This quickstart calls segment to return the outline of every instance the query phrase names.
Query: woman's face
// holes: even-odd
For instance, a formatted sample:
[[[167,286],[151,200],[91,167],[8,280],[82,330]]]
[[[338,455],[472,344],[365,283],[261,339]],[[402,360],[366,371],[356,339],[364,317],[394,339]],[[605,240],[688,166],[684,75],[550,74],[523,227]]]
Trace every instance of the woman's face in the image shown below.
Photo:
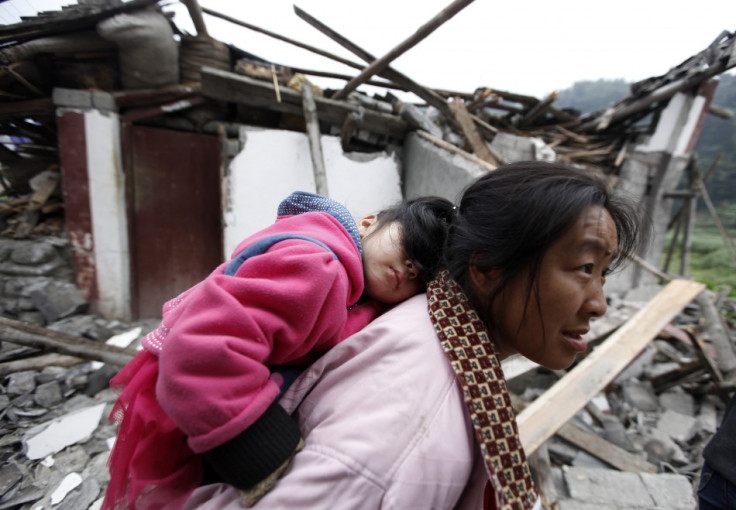
[[[538,292],[528,293],[529,274],[524,275],[509,284],[493,303],[492,311],[497,328],[496,340],[503,357],[518,353],[550,369],[563,369],[571,365],[578,353],[586,350],[587,344],[582,338],[589,330],[589,321],[604,314],[607,307],[603,290],[605,278],[618,243],[616,227],[608,211],[600,206],[590,206],[579,218],[572,228],[554,243],[543,256],[537,280]]]

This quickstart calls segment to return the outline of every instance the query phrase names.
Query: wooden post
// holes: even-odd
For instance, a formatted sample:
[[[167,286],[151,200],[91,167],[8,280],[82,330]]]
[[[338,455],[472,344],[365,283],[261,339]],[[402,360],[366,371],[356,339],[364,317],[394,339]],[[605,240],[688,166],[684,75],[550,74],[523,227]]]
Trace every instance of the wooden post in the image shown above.
[[[689,276],[689,271],[690,255],[692,244],[692,234],[696,217],[697,205],[697,183],[700,182],[699,170],[691,159],[691,163],[688,167],[689,173],[689,189],[694,192],[686,201],[687,206],[685,220],[685,225],[682,248],[680,274],[684,277]]]
[[[428,36],[436,29],[472,2],[474,0],[455,0],[453,3],[441,11],[428,22],[422,26],[411,36],[405,40],[382,57],[374,61],[357,76],[347,83],[343,89],[333,96],[334,99],[344,99],[361,84],[372,76],[383,71],[394,60]]]
[[[304,115],[312,162],[315,181],[316,193],[325,196],[329,196],[326,176],[326,172],[320,138],[320,132],[318,116],[311,83],[304,81],[301,85]]]
[[[186,6],[194,25],[197,32],[198,36],[205,37],[209,37],[208,33],[202,14],[202,10],[197,0],[182,0],[182,3]]]
[[[663,271],[668,272],[673,255],[678,241],[682,226],[685,221],[684,214],[685,209],[683,205],[673,219],[674,225],[668,226],[668,230],[674,226],[675,230],[670,243],[663,267]]]

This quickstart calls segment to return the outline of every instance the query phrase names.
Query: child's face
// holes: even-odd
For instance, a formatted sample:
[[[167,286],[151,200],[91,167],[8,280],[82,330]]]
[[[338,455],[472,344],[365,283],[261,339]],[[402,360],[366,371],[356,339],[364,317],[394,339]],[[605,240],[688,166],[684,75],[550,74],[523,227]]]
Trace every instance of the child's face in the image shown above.
[[[358,225],[363,247],[363,259],[364,277],[366,292],[372,298],[387,304],[395,304],[405,300],[418,293],[422,290],[418,276],[418,271],[412,262],[407,257],[404,247],[403,228],[398,221],[378,226],[375,214],[363,218],[359,221]]]

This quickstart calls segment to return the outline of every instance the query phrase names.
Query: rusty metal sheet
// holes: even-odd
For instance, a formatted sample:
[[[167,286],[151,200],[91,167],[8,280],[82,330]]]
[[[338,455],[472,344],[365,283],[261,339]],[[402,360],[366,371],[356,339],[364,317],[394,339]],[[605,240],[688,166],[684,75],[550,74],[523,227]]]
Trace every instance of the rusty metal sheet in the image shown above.
[[[131,249],[133,276],[133,313],[138,317],[160,317],[161,304],[202,279],[223,260],[220,179],[221,155],[220,142],[216,136],[134,126],[131,130],[131,144],[132,208]]]

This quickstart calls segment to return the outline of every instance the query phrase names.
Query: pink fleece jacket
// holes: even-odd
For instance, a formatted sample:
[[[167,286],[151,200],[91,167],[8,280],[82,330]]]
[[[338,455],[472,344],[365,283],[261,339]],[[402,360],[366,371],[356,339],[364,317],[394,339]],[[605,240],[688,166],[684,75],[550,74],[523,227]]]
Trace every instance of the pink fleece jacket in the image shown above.
[[[358,248],[345,228],[330,213],[310,212],[293,216],[281,217],[271,226],[244,240],[235,251],[234,257],[245,247],[274,234],[297,234],[316,239],[327,245],[334,254],[315,243],[298,239],[289,239],[278,242],[261,255],[248,258],[232,277],[223,273],[227,263],[222,264],[200,283],[166,304],[161,325],[144,340],[144,348],[159,356],[160,371],[157,386],[157,395],[162,407],[188,437],[188,444],[195,453],[205,452],[229,441],[251,425],[269,406],[279,393],[280,377],[271,375],[269,367],[275,365],[306,365],[322,353],[365,326],[378,315],[381,305],[373,300],[351,307],[358,301],[364,289],[362,261]]]

